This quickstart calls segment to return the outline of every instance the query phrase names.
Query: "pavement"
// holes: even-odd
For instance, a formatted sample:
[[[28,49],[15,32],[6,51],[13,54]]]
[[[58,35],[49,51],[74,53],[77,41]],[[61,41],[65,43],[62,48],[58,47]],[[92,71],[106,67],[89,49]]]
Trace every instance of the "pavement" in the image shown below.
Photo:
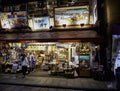
[[[92,78],[81,78],[83,77],[75,78],[69,78],[58,76],[52,76],[47,74],[49,73],[45,72],[33,72],[29,74],[24,78],[23,78],[21,73],[17,74],[2,74],[1,72],[0,77],[0,84],[13,85],[29,86],[36,87],[54,88],[69,89],[80,90],[95,91],[111,91],[116,90],[115,85],[116,84],[115,81],[102,81],[96,80]]]

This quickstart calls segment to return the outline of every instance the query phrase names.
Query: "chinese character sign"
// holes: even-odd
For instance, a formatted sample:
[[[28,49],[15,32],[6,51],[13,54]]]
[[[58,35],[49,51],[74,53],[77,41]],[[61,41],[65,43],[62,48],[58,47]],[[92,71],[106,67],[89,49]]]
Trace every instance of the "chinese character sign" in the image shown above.
[[[45,29],[49,29],[50,24],[49,21],[49,17],[42,17],[40,18],[33,18],[33,22],[34,30]]]

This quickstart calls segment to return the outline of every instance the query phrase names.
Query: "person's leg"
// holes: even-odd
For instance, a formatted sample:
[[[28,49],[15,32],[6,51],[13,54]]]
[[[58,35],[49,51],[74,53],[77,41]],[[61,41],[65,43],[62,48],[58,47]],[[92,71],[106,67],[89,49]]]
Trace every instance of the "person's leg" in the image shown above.
[[[25,69],[24,76],[26,76],[27,70],[27,66],[25,66]]]
[[[22,72],[24,78],[25,76],[25,66],[22,66]]]
[[[34,67],[33,66],[32,71],[34,71]]]
[[[28,68],[30,69],[30,72],[32,72],[32,67]]]
[[[28,70],[28,74],[30,74],[30,67],[28,67],[27,70]]]
[[[79,66],[78,68],[77,66],[76,71],[79,77]]]

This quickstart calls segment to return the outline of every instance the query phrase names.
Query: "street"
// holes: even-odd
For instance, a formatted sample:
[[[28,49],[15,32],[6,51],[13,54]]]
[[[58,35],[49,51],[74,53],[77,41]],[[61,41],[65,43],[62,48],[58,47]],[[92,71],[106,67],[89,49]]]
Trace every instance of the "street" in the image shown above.
[[[0,91],[84,91],[82,90],[67,89],[62,89],[58,88],[60,89],[56,88],[51,88],[37,87],[25,86],[11,85],[2,85],[1,83],[0,87]]]

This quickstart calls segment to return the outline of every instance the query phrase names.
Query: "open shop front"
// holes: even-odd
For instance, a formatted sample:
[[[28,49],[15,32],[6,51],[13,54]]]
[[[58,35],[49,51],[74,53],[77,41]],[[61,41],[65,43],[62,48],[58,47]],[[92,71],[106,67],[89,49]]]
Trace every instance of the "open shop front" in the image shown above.
[[[1,69],[3,71],[1,72],[10,73],[19,73],[21,70],[21,62],[20,57],[22,53],[26,54],[29,58],[29,54],[32,53],[34,56],[35,60],[35,64],[34,71],[40,72],[43,71],[48,72],[48,75],[52,75],[63,76],[72,77],[76,76],[79,77],[91,77],[92,74],[91,70],[96,69],[98,68],[99,64],[99,51],[100,49],[99,45],[89,42],[45,42],[27,41],[21,42],[9,42],[1,43],[1,63],[4,64]],[[17,66],[16,72],[14,68],[13,70],[13,65],[17,63],[18,68]]]

